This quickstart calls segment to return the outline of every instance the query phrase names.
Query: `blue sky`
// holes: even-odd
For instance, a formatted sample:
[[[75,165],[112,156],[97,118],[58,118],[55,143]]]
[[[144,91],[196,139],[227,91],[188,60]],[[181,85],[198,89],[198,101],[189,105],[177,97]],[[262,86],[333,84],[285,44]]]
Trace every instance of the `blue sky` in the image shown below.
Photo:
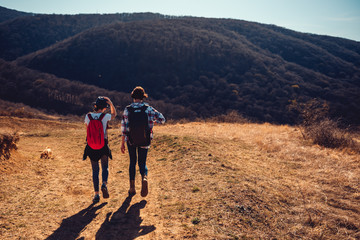
[[[360,41],[360,0],[215,0],[117,0],[0,0],[0,6],[21,11],[37,13],[60,14],[101,13],[116,13],[151,12],[179,16],[190,16],[239,19],[269,24],[273,24],[291,29],[296,31],[342,37],[358,41]]]

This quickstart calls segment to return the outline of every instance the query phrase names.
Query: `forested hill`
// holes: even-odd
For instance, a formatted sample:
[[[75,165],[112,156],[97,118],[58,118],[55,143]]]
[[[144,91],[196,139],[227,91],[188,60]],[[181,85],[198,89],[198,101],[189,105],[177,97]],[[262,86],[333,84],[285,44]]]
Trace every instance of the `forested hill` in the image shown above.
[[[121,92],[107,90],[95,86],[60,78],[50,74],[43,73],[30,69],[0,59],[0,98],[15,103],[22,103],[41,110],[47,110],[50,114],[55,113],[66,115],[82,115],[92,110],[92,103],[96,100],[97,96],[107,96],[111,98],[114,103],[116,108],[121,112],[131,101],[130,94]],[[183,118],[190,119],[197,114],[180,105],[176,105],[159,100],[150,99],[146,100],[170,119],[179,119]],[[23,109],[16,109],[13,113],[9,112],[4,114],[7,116],[14,114],[16,117]],[[2,109],[0,115],[12,107],[6,105],[1,105]]]
[[[13,19],[24,16],[33,15],[30,13],[22,12],[6,8],[0,6],[0,22],[2,22]]]
[[[143,85],[153,98],[173,104],[180,104],[199,117],[210,117],[234,110],[251,119],[280,123],[294,123],[298,117],[297,113],[290,110],[290,104],[304,102],[314,98],[328,102],[332,117],[341,117],[349,122],[359,124],[360,100],[360,43],[346,39],[301,33],[274,26],[238,20],[224,19],[193,18],[189,17],[177,18],[148,13],[138,15],[126,14],[104,15],[77,15],[73,16],[41,15],[12,20],[0,25],[1,45],[9,44],[0,54],[5,59],[16,59],[15,63],[42,72],[50,73],[62,78],[79,81],[111,90],[128,93],[136,85]],[[33,26],[29,32],[23,27],[27,24]]]
[[[20,18],[16,18],[10,21],[0,24],[0,58],[7,60],[13,60],[20,56],[42,49],[88,29],[108,24],[119,21],[123,22],[151,20],[161,18],[169,18],[171,17],[152,13],[139,13],[131,14],[123,13],[121,14],[90,14],[68,15],[57,15],[37,14],[33,16]]]

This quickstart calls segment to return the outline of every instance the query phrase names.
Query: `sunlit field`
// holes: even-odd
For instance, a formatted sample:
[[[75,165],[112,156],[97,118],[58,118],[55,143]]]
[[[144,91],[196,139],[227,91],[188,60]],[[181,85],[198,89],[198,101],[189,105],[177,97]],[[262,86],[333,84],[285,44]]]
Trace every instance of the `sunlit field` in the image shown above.
[[[93,191],[89,158],[83,162],[82,156],[85,145],[85,128],[82,122],[71,122],[55,120],[44,120],[9,117],[0,117],[0,131],[16,133],[19,137],[16,150],[12,150],[10,160],[1,160],[0,167],[0,239],[199,239],[360,239],[360,197],[360,159],[359,154],[347,149],[327,149],[304,140],[299,130],[295,127],[266,124],[238,124],[201,122],[177,123],[154,127],[155,136],[148,157],[149,179],[149,194],[145,199],[140,196],[140,177],[137,171],[136,187],[138,193],[132,197],[128,197],[128,156],[120,151],[121,136],[118,122],[109,128],[109,140],[114,159],[110,160],[109,190],[111,196],[92,206]],[[40,158],[41,152],[48,147],[52,150],[52,157],[48,159]]]

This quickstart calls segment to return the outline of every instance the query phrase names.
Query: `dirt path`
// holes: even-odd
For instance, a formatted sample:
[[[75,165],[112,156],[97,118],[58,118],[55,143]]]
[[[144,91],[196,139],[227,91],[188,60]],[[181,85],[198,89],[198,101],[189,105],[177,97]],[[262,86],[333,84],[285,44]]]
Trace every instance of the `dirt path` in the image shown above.
[[[136,181],[137,194],[130,198],[127,192],[129,187],[128,172],[128,154],[120,154],[120,131],[116,128],[109,130],[110,138],[110,144],[113,154],[113,158],[109,164],[109,190],[111,195],[109,199],[103,199],[97,204],[92,204],[93,190],[91,176],[91,168],[89,159],[82,161],[82,155],[85,144],[85,130],[81,124],[71,124],[54,121],[44,121],[17,119],[1,119],[3,128],[16,130],[20,135],[20,140],[17,151],[14,156],[17,165],[9,168],[1,174],[1,188],[0,197],[3,203],[1,208],[1,236],[6,239],[130,239],[182,239],[181,230],[176,229],[182,224],[168,223],[168,218],[161,215],[162,201],[164,197],[162,190],[166,184],[170,188],[165,182],[170,173],[162,163],[157,161],[156,151],[150,151],[148,159],[149,173],[149,184],[150,194],[145,198],[140,197],[140,177],[138,171]],[[40,152],[47,147],[51,147],[54,157],[50,159],[40,159]]]
[[[1,129],[17,130],[20,136],[19,148],[6,168],[2,167],[0,178],[0,239],[7,239],[201,239],[282,238],[286,239],[297,238],[356,239],[360,237],[358,220],[360,216],[359,156],[344,153],[340,151],[323,149],[301,142],[300,133],[293,128],[268,125],[244,125],[201,123],[178,124],[155,127],[155,140],[148,157],[150,193],[145,199],[140,196],[140,177],[138,171],[136,181],[137,195],[128,197],[128,156],[120,153],[120,132],[116,125],[109,130],[110,144],[113,154],[109,170],[109,183],[110,199],[102,199],[98,204],[92,205],[93,192],[90,161],[82,161],[82,155],[85,144],[85,130],[83,124],[54,121],[0,118]],[[54,159],[39,159],[40,153],[47,146],[52,148]]]
[[[139,193],[132,198],[128,197],[128,160],[127,155],[119,154],[119,146],[115,147],[115,141],[119,140],[117,130],[112,130],[114,159],[110,161],[109,189],[111,196],[108,200],[103,199],[96,205],[91,204],[93,195],[90,160],[82,161],[82,155],[84,144],[84,130],[80,124],[68,124],[46,121],[42,121],[38,127],[35,121],[26,122],[18,119],[9,122],[2,119],[3,123],[11,128],[16,128],[20,135],[17,152],[14,156],[18,162],[15,169],[10,167],[1,174],[1,191],[0,196],[3,203],[1,207],[1,234],[3,239],[74,239],[82,237],[86,239],[134,239],[139,236],[143,239],[163,239],[154,231],[161,228],[156,210],[156,201],[157,191],[154,186],[147,198],[141,198]],[[53,159],[40,159],[40,152],[47,147],[51,147],[54,157]],[[149,184],[156,186],[156,177]],[[139,192],[139,178],[137,186]]]

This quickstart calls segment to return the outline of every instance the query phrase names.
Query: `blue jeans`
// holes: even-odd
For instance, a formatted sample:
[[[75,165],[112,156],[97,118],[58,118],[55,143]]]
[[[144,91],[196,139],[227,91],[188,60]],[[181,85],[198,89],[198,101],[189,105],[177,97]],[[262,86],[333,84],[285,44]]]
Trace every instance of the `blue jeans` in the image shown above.
[[[99,190],[99,170],[100,172],[99,165],[99,161],[92,161],[91,159],[92,171],[92,175],[94,187],[95,192],[98,192]],[[104,155],[101,158],[102,176],[102,183],[107,182],[109,173],[108,170],[108,156]]]
[[[128,143],[128,145],[127,143],[130,160],[129,172],[130,180],[135,180],[136,164],[138,162],[140,173],[143,176],[147,176],[148,172],[148,169],[146,165],[146,161],[147,157],[148,149],[146,149],[139,147],[133,146]]]

